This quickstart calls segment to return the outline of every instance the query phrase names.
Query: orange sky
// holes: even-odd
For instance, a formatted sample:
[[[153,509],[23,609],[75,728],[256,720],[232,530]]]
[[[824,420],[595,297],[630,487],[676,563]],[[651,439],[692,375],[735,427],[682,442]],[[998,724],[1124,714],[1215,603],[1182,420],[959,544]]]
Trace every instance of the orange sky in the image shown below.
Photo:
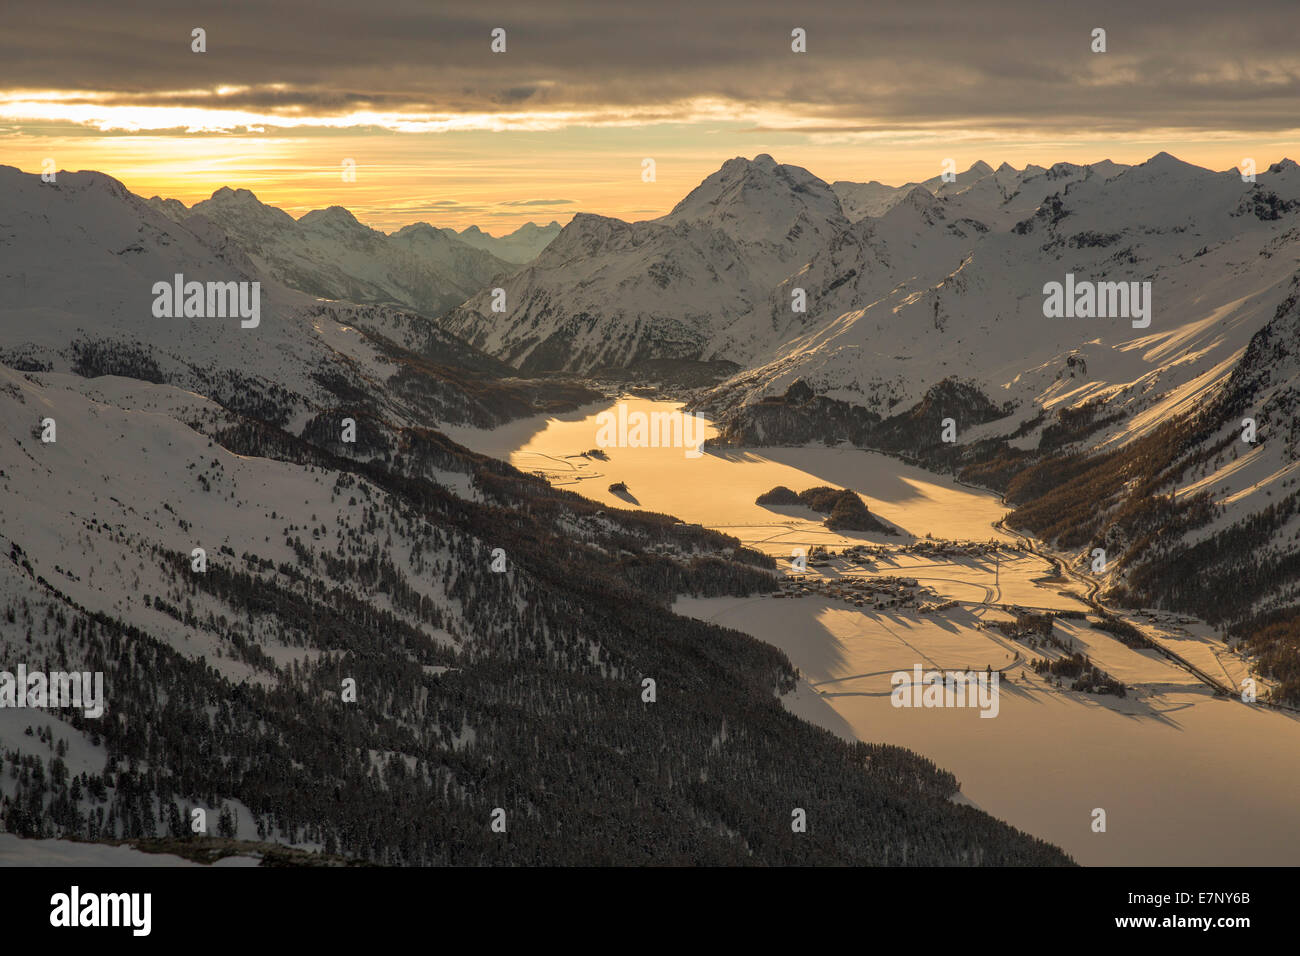
[[[529,221],[565,223],[578,210],[634,220],[660,216],[729,157],[770,152],[778,161],[803,166],[825,180],[877,180],[896,185],[938,175],[943,159],[952,157],[960,170],[979,160],[1016,165],[1101,161],[1137,163],[1164,149],[1184,160],[1214,169],[1233,168],[1249,155],[1261,170],[1284,156],[1300,157],[1300,138],[1272,137],[1253,139],[1237,135],[1187,141],[1154,133],[1110,142],[1088,138],[1018,143],[969,131],[940,143],[935,135],[904,137],[890,143],[786,133],[762,133],[738,124],[666,125],[636,129],[593,128],[535,132],[394,133],[369,130],[310,135],[173,134],[169,135],[87,133],[70,128],[53,134],[29,129],[7,137],[0,161],[36,173],[48,157],[58,169],[97,169],[111,174],[140,196],[164,195],[192,205],[221,186],[244,187],[295,216],[326,205],[345,205],[367,224],[388,231],[418,220],[459,229],[473,224],[498,235]],[[642,159],[656,160],[656,182],[642,181]],[[356,160],[356,182],[343,181],[343,160]]]
[[[49,0],[39,16],[0,16],[0,162],[37,172],[47,158],[59,169],[101,169],[145,197],[157,194],[193,203],[222,186],[243,187],[296,215],[331,204],[346,205],[363,222],[388,231],[419,220],[460,228],[473,224],[499,235],[529,221],[567,220],[578,210],[633,220],[660,216],[727,159],[765,153],[824,178],[899,184],[936,176],[946,158],[963,170],[972,163],[1140,162],[1161,151],[1212,169],[1229,169],[1251,156],[1260,170],[1285,156],[1300,158],[1300,1],[1256,0],[1242,9],[1213,0],[1089,0],[1087,5],[1024,0],[803,0],[657,0],[652,4],[559,0],[439,0],[259,0],[257,4],[126,0]],[[644,158],[657,161],[656,182],[641,179]],[[356,182],[342,180],[342,163],[356,161]],[[509,33],[508,47],[492,48],[499,30]]]

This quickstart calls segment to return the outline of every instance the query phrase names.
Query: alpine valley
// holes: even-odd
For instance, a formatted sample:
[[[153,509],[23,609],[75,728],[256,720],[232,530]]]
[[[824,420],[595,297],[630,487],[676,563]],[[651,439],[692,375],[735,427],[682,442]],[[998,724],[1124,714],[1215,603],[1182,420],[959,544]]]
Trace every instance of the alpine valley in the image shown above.
[[[1300,704],[1300,167],[1285,159],[1248,181],[1159,154],[1139,165],[987,166],[902,186],[824,180],[766,155],[728,160],[661,218],[633,223],[589,213],[501,237],[416,223],[386,235],[336,205],[295,217],[226,187],[196,205],[139,197],[102,172],[59,172],[54,180],[0,166],[0,431],[0,670],[103,672],[105,713],[0,706],[0,837],[129,844],[182,857],[240,855],[291,863],[1061,865],[1083,857],[1087,820],[1046,818],[962,789],[941,751],[860,720],[837,693],[888,703],[889,689],[834,690],[831,683],[898,670],[996,666],[1006,681],[1000,718],[961,713],[969,734],[1023,726],[1033,701],[1087,698],[1114,720],[1168,722],[1170,695],[1197,692],[1198,715],[1236,707],[1244,680],[1259,688],[1260,734],[1292,734],[1286,708]],[[671,447],[598,448],[592,415],[636,400],[700,416],[710,436],[698,461]],[[1044,314],[1045,287],[1068,280],[1149,287],[1150,321]],[[238,315],[157,317],[152,288],[179,278],[260,291],[259,323],[243,328]],[[879,667],[839,614],[940,643]],[[912,566],[939,554],[980,583],[973,601]],[[795,566],[784,528],[820,545]],[[796,637],[818,624],[838,637],[814,650]],[[211,839],[194,837],[194,810],[211,820]]]

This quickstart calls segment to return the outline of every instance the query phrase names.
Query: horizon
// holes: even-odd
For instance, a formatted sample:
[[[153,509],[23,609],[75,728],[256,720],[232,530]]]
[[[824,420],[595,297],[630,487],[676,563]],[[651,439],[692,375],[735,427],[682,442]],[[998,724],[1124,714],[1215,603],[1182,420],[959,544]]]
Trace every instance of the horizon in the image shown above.
[[[101,168],[57,169],[58,173],[98,172],[116,179],[135,195],[147,200],[180,201],[188,208],[212,198],[224,189],[234,192],[247,191],[262,205],[279,209],[297,221],[311,212],[340,207],[351,213],[364,226],[389,235],[411,226],[423,224],[438,229],[450,228],[459,234],[475,227],[489,238],[502,239],[529,225],[545,229],[554,222],[563,228],[578,214],[594,215],[632,222],[652,221],[668,214],[677,203],[727,162],[736,159],[752,162],[760,155],[772,155],[760,150],[751,156],[730,156],[719,161],[679,194],[668,199],[667,205],[653,214],[632,218],[588,208],[578,208],[565,212],[531,216],[509,224],[480,219],[450,221],[448,217],[382,221],[367,217],[373,210],[364,206],[356,207],[339,200],[311,206],[292,205],[276,201],[247,186],[224,182],[193,195],[169,195],[136,186],[113,171]],[[1049,169],[1056,165],[1093,166],[1107,161],[1132,169],[1165,154],[1181,162],[1215,173],[1226,173],[1242,169],[1240,165],[1219,168],[1189,160],[1169,149],[1161,149],[1136,161],[1115,160],[1111,155],[1086,162],[1058,158],[1049,162],[1031,162],[1018,165],[1005,160],[992,161],[979,157],[966,164],[957,163],[957,175],[964,174],[982,163],[995,173],[1005,162],[1019,173],[1031,165]],[[800,167],[830,185],[836,182],[875,183],[897,189],[907,186],[918,186],[940,175],[937,171],[928,176],[891,182],[876,178],[847,179],[821,176],[817,170],[801,163],[788,163],[772,156],[778,165]],[[1263,174],[1271,167],[1292,160],[1290,155],[1256,159],[1256,173]],[[23,174],[41,175],[40,167],[30,170],[15,166]],[[351,185],[341,183],[344,192]]]
[[[0,35],[0,127],[6,134],[6,161],[21,167],[104,170],[137,193],[197,202],[222,185],[245,189],[292,214],[340,204],[382,231],[421,220],[460,230],[474,223],[495,236],[543,216],[565,223],[579,209],[634,222],[662,215],[729,156],[770,153],[825,179],[896,184],[929,179],[951,157],[960,169],[990,155],[1019,168],[1062,161],[1137,164],[1163,149],[1205,169],[1226,170],[1252,159],[1300,154],[1300,59],[1289,43],[1299,10],[1284,0],[1260,0],[1251,11],[1274,27],[1262,32],[1218,3],[1154,3],[1140,19],[1124,0],[1099,0],[1084,9],[1058,9],[1028,0],[860,7],[828,0],[793,9],[775,0],[709,6],[671,2],[648,9],[577,2],[547,8],[512,0],[490,6],[453,2],[431,11],[413,0],[380,0],[359,10],[336,0],[274,0],[256,7],[186,8],[151,0],[124,0],[107,19],[90,0],[56,0],[57,16],[6,19]],[[645,158],[657,163],[653,183],[641,177]],[[341,181],[348,162],[356,181]]]
[[[1035,906],[1020,931],[1185,929],[1228,941],[1280,924],[1270,874],[1300,861],[1300,204],[1300,1],[1258,0],[1244,11],[1209,0],[784,1],[284,0],[52,0],[53,9],[0,8],[0,524],[0,867],[43,867],[15,879],[14,928],[95,928],[186,941],[195,934],[184,869],[263,867],[263,899],[322,898],[261,936],[338,939],[321,899],[363,930],[407,902],[378,883],[359,895],[329,873],[471,868],[935,868],[976,889],[928,891],[907,878],[879,901],[904,936],[938,903],[972,927],[1046,888],[1070,894],[1071,916]],[[257,931],[238,911],[213,936]],[[105,869],[139,866],[122,886]]]

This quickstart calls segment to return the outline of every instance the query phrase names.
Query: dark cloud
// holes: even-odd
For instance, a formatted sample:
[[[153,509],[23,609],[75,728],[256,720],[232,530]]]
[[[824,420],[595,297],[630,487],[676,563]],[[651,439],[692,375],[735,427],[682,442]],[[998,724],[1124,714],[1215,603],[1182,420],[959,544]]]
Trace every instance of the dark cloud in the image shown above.
[[[786,0],[665,0],[656,3],[458,2],[431,4],[424,0],[266,0],[192,5],[160,0],[51,0],[35,11],[13,2],[0,13],[0,87],[102,91],[116,102],[144,105],[216,106],[297,115],[334,115],[356,110],[438,112],[557,110],[656,110],[689,97],[717,97],[779,112],[821,130],[861,130],[973,122],[995,127],[1138,129],[1154,125],[1209,130],[1290,129],[1300,91],[1300,4],[1293,0],[1258,0],[1245,7],[1207,0],[1091,0],[1086,4],[1012,0],[790,2]],[[1109,53],[1088,51],[1093,27],[1106,28]],[[790,30],[807,29],[808,54],[790,52]],[[190,52],[190,30],[207,29],[207,53]],[[490,53],[491,29],[507,29],[506,53]],[[221,85],[248,87],[225,96],[197,92]]]
[[[537,86],[531,86],[527,87],[516,87],[505,90],[498,93],[493,96],[494,102],[509,104],[514,104],[521,103],[535,96],[538,91]]]
[[[538,206],[559,205],[572,204],[576,201],[568,199],[537,199],[533,200],[523,200],[503,202],[502,205],[507,206]]]

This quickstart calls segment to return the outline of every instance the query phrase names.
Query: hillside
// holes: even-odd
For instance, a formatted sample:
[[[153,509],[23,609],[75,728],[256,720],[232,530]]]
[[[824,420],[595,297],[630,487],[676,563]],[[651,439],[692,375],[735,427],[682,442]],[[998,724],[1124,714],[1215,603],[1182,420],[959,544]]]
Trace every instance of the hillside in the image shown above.
[[[187,210],[177,200],[150,199],[150,204],[179,223],[201,217],[227,233],[262,271],[293,289],[321,298],[403,307],[435,316],[489,285],[495,277],[514,270],[514,264],[426,224],[415,224],[388,235],[363,225],[341,205],[308,212],[296,220],[283,210],[261,203],[250,190],[222,188]]]
[[[108,712],[0,710],[0,815],[5,831],[27,837],[76,836],[91,840],[186,839],[192,810],[206,810],[210,834],[226,840],[265,841],[390,864],[1069,863],[1060,851],[955,801],[957,780],[921,757],[896,747],[848,743],[791,715],[780,703],[799,677],[782,652],[742,634],[670,613],[675,596],[741,594],[770,588],[772,561],[723,535],[664,516],[603,507],[462,448],[436,428],[451,422],[488,427],[532,410],[572,408],[591,397],[579,385],[513,379],[492,359],[408,311],[317,301],[279,284],[204,216],[177,223],[100,173],[60,174],[57,187],[4,169],[0,401],[0,544],[0,654],[35,669],[103,672]],[[178,274],[196,282],[258,283],[259,321],[249,328],[236,316],[160,317],[152,287]],[[805,808],[813,825],[796,839],[789,827],[793,806]],[[344,441],[343,418],[355,419],[355,442]],[[63,262],[81,264],[71,283]]]
[[[848,224],[830,187],[800,167],[779,165],[768,155],[731,159],[660,219],[635,223],[578,213],[535,261],[505,281],[505,313],[492,312],[492,294],[482,292],[448,315],[443,324],[448,330],[527,373],[557,370],[585,373],[604,366],[630,366],[653,359],[699,359],[727,321],[744,314]]]

